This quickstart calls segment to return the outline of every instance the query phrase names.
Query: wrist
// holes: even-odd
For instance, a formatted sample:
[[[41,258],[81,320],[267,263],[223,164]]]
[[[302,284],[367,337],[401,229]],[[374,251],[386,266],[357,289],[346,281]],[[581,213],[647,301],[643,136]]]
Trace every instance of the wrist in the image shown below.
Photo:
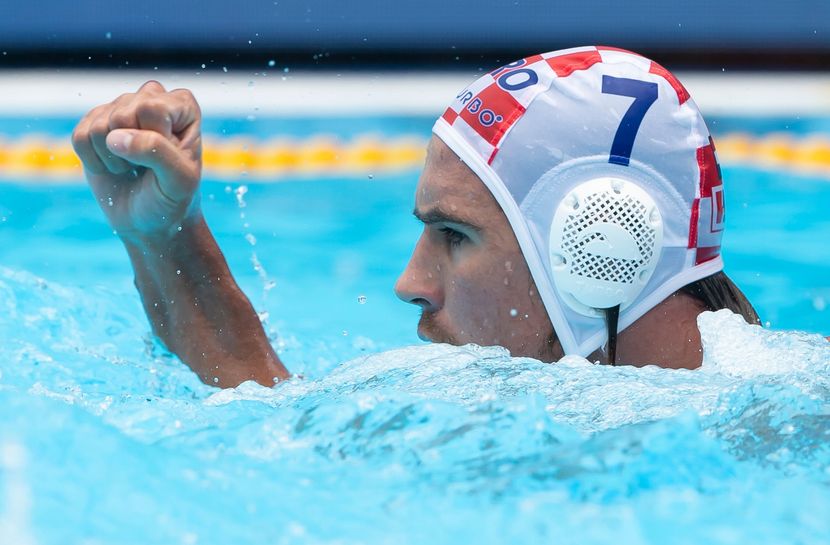
[[[212,237],[202,214],[198,213],[187,217],[181,221],[162,230],[151,232],[141,232],[131,231],[124,233],[118,232],[120,239],[131,256],[142,255],[145,259],[157,256],[169,259],[178,256],[186,260],[188,255],[194,252],[199,252],[199,248],[207,243]]]
[[[207,227],[204,217],[198,204],[193,204],[180,221],[172,222],[152,230],[132,229],[116,229],[116,233],[127,248],[145,251],[152,250],[168,250],[180,243],[191,246],[193,237],[198,237]]]

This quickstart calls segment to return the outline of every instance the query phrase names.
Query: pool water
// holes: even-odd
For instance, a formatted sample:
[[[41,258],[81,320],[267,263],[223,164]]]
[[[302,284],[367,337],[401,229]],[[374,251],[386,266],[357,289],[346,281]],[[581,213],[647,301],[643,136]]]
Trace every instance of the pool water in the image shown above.
[[[418,310],[396,300],[391,288],[421,229],[410,213],[417,173],[244,185],[209,179],[202,188],[205,213],[239,281],[266,322],[268,332],[290,370],[303,376],[270,390],[250,383],[226,391],[207,386],[151,340],[124,252],[83,185],[2,184],[0,196],[0,544],[450,543],[830,543],[830,345],[818,333],[830,334],[830,182],[749,168],[726,167],[728,228],[725,240],[727,270],[757,307],[768,328],[751,327],[727,312],[703,314],[699,321],[705,345],[705,365],[698,371],[598,367],[573,357],[554,365],[510,357],[502,349],[423,344],[415,336]]]

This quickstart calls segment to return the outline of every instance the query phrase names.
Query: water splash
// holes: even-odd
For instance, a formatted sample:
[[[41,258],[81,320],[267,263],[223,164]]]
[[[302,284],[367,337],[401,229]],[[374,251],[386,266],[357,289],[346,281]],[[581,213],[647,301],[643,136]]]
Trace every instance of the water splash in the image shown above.
[[[260,305],[263,306],[266,304],[269,292],[276,287],[276,281],[270,277],[258,257],[255,251],[252,249],[250,257],[250,261],[261,282],[262,288],[262,295]],[[244,196],[248,193],[248,187],[245,185],[240,185],[233,192],[236,198],[238,208],[242,210],[248,206]],[[251,232],[249,223],[244,222],[243,227],[246,231],[244,235],[245,240],[249,243],[252,248],[256,246],[257,242],[255,235]],[[263,323],[267,322],[268,313],[263,311],[258,313]],[[240,211],[240,219],[245,220],[244,211]]]
[[[436,543],[481,542],[636,543],[823,542],[829,534],[830,484],[828,440],[830,346],[817,335],[772,331],[749,325],[728,312],[702,314],[699,321],[705,345],[704,366],[698,371],[598,366],[572,356],[554,365],[513,357],[500,348],[436,345],[410,347],[359,357],[311,379],[296,378],[270,390],[249,382],[235,389],[219,390],[204,385],[180,363],[136,333],[147,330],[137,299],[99,289],[69,288],[0,267],[0,435],[28,451],[25,481],[32,501],[21,527],[44,544],[73,542],[258,543]],[[9,490],[9,472],[3,467],[0,490]]]

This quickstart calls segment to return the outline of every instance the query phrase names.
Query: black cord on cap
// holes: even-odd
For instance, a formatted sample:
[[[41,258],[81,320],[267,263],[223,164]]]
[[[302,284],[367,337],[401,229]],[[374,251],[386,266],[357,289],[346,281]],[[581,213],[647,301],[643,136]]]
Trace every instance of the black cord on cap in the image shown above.
[[[613,307],[604,309],[607,332],[607,352],[608,361],[612,366],[616,366],[616,355],[618,328],[618,322],[620,310],[620,304]]]

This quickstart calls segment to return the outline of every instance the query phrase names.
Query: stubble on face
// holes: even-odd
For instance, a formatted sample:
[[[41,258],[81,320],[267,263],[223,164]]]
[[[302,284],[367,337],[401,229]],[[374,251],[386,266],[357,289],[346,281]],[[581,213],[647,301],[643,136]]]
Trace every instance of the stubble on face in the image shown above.
[[[454,345],[462,345],[457,338],[442,327],[435,313],[423,309],[421,315],[418,325],[418,334],[425,340],[437,343],[444,343]]]

